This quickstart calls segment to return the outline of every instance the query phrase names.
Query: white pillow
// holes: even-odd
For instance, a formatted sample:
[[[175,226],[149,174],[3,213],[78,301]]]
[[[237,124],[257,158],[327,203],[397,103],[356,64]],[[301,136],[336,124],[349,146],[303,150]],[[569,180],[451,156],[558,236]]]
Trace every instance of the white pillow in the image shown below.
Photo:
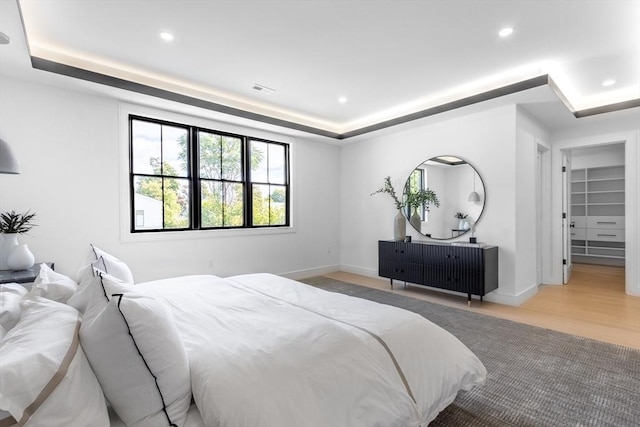
[[[103,311],[108,302],[112,299],[111,295],[115,293],[120,294],[132,289],[132,284],[124,282],[99,270],[94,268],[95,275],[92,282],[88,287],[87,296],[88,294],[88,302],[83,317],[83,324],[89,324]]]
[[[123,261],[92,245],[90,251],[82,267],[78,270],[77,281],[79,284],[78,289],[67,302],[84,314],[91,300],[95,297],[96,289],[91,286],[96,286],[96,269],[106,273],[126,283],[133,285],[134,281],[133,275],[127,265]]]
[[[32,287],[31,293],[40,296],[56,301],[65,303],[74,293],[78,287],[77,283],[72,279],[65,275],[53,271],[47,264],[43,263],[40,267],[39,275],[36,278]]]
[[[88,305],[102,294],[103,297],[106,301],[106,294],[104,294],[103,290],[99,285],[99,279],[98,275],[100,271],[90,264],[80,269],[78,276],[80,280],[78,287],[74,293],[69,299],[67,303],[79,311],[84,314],[87,309]]]
[[[132,273],[126,263],[106,252],[92,245],[91,246],[95,255],[95,259],[99,263],[95,263],[94,266],[104,272],[125,282],[133,284],[134,282],[134,278]]]
[[[6,284],[0,284],[0,340],[4,337],[6,333],[16,325],[20,318],[20,314],[21,310],[19,304],[20,300],[28,291],[22,286],[16,283],[10,283]]]
[[[118,416],[130,427],[157,427],[184,424],[191,401],[191,387],[188,360],[170,310],[159,301],[132,290],[124,294],[115,294],[98,315],[90,321],[83,322],[80,332],[82,345],[106,396]],[[103,281],[111,280],[103,275]]]
[[[25,296],[21,303],[23,311],[20,321],[0,342],[0,409],[7,411],[21,424],[31,427],[58,426],[81,427],[89,426],[108,427],[109,421],[104,395],[79,343],[78,331],[80,327],[80,317],[75,309],[64,304],[36,296]]]

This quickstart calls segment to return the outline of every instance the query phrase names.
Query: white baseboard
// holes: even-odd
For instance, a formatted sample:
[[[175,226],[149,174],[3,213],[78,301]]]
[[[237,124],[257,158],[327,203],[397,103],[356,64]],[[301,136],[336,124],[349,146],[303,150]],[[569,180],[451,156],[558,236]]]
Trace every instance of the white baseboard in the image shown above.
[[[538,293],[538,286],[533,284],[530,288],[515,295],[502,294],[499,289],[488,294],[484,296],[484,300],[490,302],[513,306],[518,306]]]
[[[281,276],[295,280],[298,280],[317,276],[321,276],[327,274],[339,271],[341,266],[337,265],[328,265],[330,266],[325,266],[283,273],[280,274]]]
[[[357,274],[362,276],[376,278],[381,278],[378,274],[378,269],[370,269],[341,264],[339,267],[340,271],[349,273],[353,274]]]
[[[280,275],[291,279],[298,280],[327,274],[340,271],[379,279],[378,270],[376,269],[365,268],[341,264],[339,265],[332,265],[307,269],[289,272],[280,274]],[[513,306],[518,306],[538,293],[538,286],[534,284],[530,288],[515,295],[501,294],[499,289],[484,296],[483,300],[491,302]],[[467,294],[435,288],[427,287],[440,292],[464,296]],[[479,297],[473,296],[474,300]]]

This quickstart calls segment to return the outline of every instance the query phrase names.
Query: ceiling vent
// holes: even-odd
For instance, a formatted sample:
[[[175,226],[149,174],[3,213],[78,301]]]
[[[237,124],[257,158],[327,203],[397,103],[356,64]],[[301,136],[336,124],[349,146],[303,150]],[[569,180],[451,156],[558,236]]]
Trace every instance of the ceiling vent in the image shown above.
[[[275,90],[260,84],[256,83],[253,85],[253,89],[267,94],[271,94],[275,92]]]

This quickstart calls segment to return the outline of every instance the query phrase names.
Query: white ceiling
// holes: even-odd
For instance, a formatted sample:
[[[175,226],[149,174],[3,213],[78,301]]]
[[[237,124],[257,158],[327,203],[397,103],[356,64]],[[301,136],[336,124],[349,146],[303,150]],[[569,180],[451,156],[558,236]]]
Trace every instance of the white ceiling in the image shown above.
[[[340,134],[548,73],[569,102],[573,111],[640,99],[640,1],[611,0],[499,1],[374,1],[296,1],[56,0],[0,0],[0,30],[12,38],[10,46],[0,46],[0,72],[21,74],[31,55],[260,114]],[[500,38],[496,33],[506,25],[515,28],[510,38]],[[276,90],[270,95],[251,88],[257,83]],[[173,42],[164,42],[158,35],[165,30],[175,35]],[[602,81],[615,78],[616,85],[603,88]],[[337,101],[342,95],[348,99],[343,105]]]

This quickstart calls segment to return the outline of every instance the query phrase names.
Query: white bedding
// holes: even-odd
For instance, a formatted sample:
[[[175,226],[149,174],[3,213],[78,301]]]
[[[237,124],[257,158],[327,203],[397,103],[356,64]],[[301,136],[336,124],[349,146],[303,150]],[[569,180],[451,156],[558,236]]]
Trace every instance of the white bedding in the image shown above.
[[[165,301],[172,310],[188,355],[194,400],[207,427],[368,426],[425,426],[454,399],[460,389],[466,390],[485,380],[486,370],[474,354],[451,334],[415,313],[365,300],[325,291],[274,275],[256,274],[221,279],[214,276],[188,276],[138,284],[135,289]]]
[[[185,423],[180,427],[206,427],[195,404],[191,404],[191,405],[188,411]],[[110,407],[108,413],[110,420],[110,427],[126,427],[126,425]]]

